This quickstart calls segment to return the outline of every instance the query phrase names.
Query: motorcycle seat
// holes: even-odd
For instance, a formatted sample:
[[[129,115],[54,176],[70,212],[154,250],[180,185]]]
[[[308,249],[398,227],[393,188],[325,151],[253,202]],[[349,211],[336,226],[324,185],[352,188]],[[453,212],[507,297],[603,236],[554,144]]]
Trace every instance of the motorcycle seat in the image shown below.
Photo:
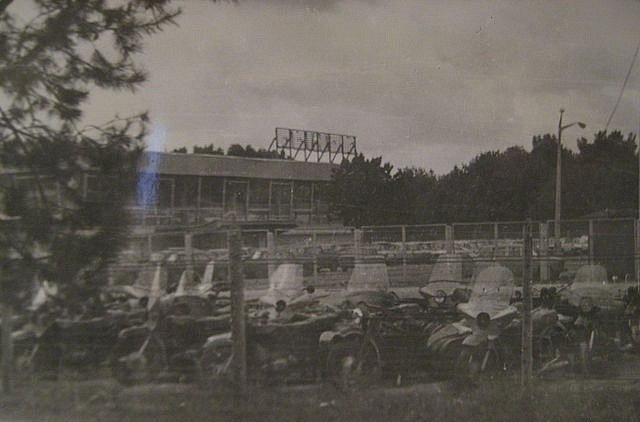
[[[573,319],[571,316],[560,314],[558,314],[558,318],[559,322],[563,322],[564,323],[569,322]]]

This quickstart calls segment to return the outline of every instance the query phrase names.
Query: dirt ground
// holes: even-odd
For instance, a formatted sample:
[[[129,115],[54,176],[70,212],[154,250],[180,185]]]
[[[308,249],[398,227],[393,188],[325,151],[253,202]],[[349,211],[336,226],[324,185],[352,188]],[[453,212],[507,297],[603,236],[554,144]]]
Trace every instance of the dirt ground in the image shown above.
[[[607,375],[587,378],[567,377],[535,381],[530,401],[523,396],[516,376],[498,381],[486,380],[472,388],[459,389],[451,383],[414,383],[397,386],[391,381],[374,387],[344,391],[328,384],[270,387],[250,386],[245,395],[237,395],[229,383],[208,381],[196,384],[153,384],[125,387],[106,377],[92,378],[92,374],[65,373],[59,381],[21,380],[13,394],[0,396],[0,421],[299,421],[495,421],[599,421],[640,421],[640,359],[634,358],[626,362],[610,365]]]

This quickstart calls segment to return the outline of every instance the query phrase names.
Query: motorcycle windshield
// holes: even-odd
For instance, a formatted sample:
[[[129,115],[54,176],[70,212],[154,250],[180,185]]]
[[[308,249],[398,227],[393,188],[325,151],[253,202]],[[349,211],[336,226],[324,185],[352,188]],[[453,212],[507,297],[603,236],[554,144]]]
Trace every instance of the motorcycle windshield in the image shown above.
[[[434,266],[430,275],[428,284],[421,288],[422,292],[435,296],[439,290],[450,296],[456,288],[463,287],[467,287],[471,282],[471,276],[473,273],[473,262],[468,255],[458,254],[445,254],[439,256],[437,261]]]
[[[469,271],[468,268],[464,268],[467,271],[463,271],[463,268],[474,264],[468,256],[460,254],[446,254],[438,257],[429,278],[429,282],[447,281],[456,282],[470,282],[473,271]]]
[[[583,299],[588,297],[593,304],[601,308],[609,308],[614,309],[622,306],[620,302],[615,299],[618,294],[618,287],[614,284],[608,282],[607,273],[606,269],[600,265],[584,265],[577,270],[576,275],[572,284],[564,296],[568,299],[569,303],[574,306],[579,306]]]
[[[271,276],[269,280],[269,289],[266,295],[260,299],[263,303],[270,304],[274,304],[278,301],[283,299],[287,303],[296,298],[304,294],[303,269],[301,264],[281,264]]]
[[[515,290],[515,281],[513,273],[506,267],[499,265],[493,265],[486,268],[479,273],[473,282],[471,288],[471,295],[468,303],[457,305],[461,311],[474,318],[481,312],[485,312],[489,314],[492,320],[513,312],[516,309],[510,305],[511,299]]]
[[[599,265],[584,265],[577,270],[573,283],[574,287],[576,285],[588,283],[607,283],[607,271],[603,266]]]
[[[387,291],[390,286],[389,278],[386,264],[383,262],[357,262],[353,270],[347,286],[347,292],[370,291]]]

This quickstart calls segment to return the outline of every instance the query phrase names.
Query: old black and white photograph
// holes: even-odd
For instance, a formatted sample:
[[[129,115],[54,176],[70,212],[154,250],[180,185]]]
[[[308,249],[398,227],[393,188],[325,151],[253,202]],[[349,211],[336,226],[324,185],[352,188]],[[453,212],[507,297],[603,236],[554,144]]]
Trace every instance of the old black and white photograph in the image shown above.
[[[0,0],[0,421],[640,421],[640,0]]]

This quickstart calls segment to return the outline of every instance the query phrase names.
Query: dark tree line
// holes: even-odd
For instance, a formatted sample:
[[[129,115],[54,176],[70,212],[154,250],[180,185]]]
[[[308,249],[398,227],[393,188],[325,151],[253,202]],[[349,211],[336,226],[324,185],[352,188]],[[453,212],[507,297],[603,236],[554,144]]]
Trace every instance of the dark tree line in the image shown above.
[[[544,220],[553,218],[554,209],[557,138],[553,135],[534,136],[530,152],[517,145],[502,151],[490,151],[479,154],[466,165],[454,167],[449,173],[442,175],[419,168],[404,168],[394,172],[390,163],[383,163],[381,158],[366,159],[362,154],[342,163],[334,172],[332,181],[327,190],[331,212],[345,224],[354,226],[369,225],[414,224],[535,219]],[[638,166],[635,135],[630,134],[625,138],[620,131],[595,133],[593,140],[579,139],[577,152],[562,148],[562,218],[580,218],[593,213],[607,211],[609,215],[634,216],[638,205]]]
[[[245,146],[238,144],[233,144],[228,147],[226,154],[228,156],[234,156],[258,158],[285,159],[284,154],[262,148],[255,149],[254,147],[249,144]],[[212,144],[204,146],[194,146],[192,150],[193,154],[225,155],[225,151],[221,147],[216,147]],[[174,153],[188,153],[187,147],[181,147],[173,150]]]

